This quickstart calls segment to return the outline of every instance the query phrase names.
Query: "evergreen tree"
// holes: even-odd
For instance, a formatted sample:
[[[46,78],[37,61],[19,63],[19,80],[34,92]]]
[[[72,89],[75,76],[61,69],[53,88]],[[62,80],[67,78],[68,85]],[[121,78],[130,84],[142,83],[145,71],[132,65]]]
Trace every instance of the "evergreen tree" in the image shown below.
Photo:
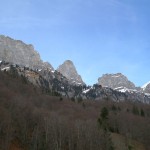
[[[134,115],[139,115],[139,111],[138,107],[134,106],[133,105],[132,111]]]
[[[143,118],[145,115],[144,110],[142,108],[140,113]]]

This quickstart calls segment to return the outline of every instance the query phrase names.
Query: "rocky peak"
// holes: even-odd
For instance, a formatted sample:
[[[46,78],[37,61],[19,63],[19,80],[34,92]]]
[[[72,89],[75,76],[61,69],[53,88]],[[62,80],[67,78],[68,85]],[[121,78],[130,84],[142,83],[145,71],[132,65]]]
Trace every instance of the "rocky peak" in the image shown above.
[[[34,49],[33,45],[30,44],[28,45],[23,42],[19,40],[15,40],[9,37],[3,36],[5,35],[0,35],[0,60],[5,60],[3,61],[10,62],[16,64],[25,66],[36,69],[42,69],[48,67],[53,69],[53,68],[50,64],[44,63],[43,62],[40,57],[39,53]]]
[[[109,88],[115,89],[120,87],[124,87],[130,89],[135,89],[135,85],[130,81],[129,81],[127,77],[120,73],[115,73],[117,74],[105,74],[101,77],[98,79],[98,83],[104,87],[111,87]]]
[[[63,64],[58,67],[57,71],[59,72],[68,79],[71,84],[79,85],[83,85],[84,83],[80,75],[78,75],[77,71],[72,61],[70,60],[66,60]]]
[[[150,81],[148,82],[141,87],[144,93],[150,93]]]

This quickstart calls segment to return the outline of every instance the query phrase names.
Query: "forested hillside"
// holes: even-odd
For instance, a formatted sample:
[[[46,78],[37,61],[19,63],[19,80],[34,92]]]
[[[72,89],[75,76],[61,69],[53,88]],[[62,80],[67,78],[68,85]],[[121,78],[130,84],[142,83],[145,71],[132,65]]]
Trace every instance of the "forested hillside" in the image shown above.
[[[150,106],[146,104],[126,102],[114,102],[110,100],[96,101],[91,100],[73,99],[67,99],[61,96],[55,97],[44,92],[27,81],[25,77],[20,77],[16,74],[9,72],[0,72],[0,150],[116,150],[150,150]]]

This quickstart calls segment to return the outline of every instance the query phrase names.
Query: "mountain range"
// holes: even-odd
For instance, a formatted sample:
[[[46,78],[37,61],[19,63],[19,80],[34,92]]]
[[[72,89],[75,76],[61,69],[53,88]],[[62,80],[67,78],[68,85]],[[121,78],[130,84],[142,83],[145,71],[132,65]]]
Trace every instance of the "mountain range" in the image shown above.
[[[98,78],[98,82],[92,86],[87,86],[82,79],[82,78],[78,73],[76,68],[71,60],[67,60],[62,64],[55,70],[49,62],[43,62],[41,59],[39,54],[34,48],[31,44],[28,45],[23,42],[19,40],[15,40],[9,37],[3,36],[5,35],[0,35],[0,65],[1,71],[10,71],[15,70],[20,76],[24,76],[28,81],[32,83],[36,86],[43,88],[44,91],[51,91],[51,93],[55,91],[56,92],[63,96],[78,98],[99,100],[100,99],[112,99],[115,101],[129,100],[142,102],[146,103],[150,103],[150,82],[146,83],[143,87],[136,87],[135,84],[129,81],[127,77],[120,73],[112,74],[104,74],[102,77]]]

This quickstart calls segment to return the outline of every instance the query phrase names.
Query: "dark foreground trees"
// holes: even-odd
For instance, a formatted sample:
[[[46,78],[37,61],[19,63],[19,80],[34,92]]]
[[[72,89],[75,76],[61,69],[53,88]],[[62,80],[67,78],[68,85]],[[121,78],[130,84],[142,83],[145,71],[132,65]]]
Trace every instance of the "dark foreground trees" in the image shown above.
[[[102,150],[104,138],[101,134],[103,134],[98,130],[95,113],[93,118],[88,116],[92,113],[84,108],[82,102],[80,103],[65,99],[61,100],[60,101],[60,97],[54,97],[47,95],[43,94],[41,90],[36,87],[36,91],[34,86],[24,82],[22,78],[10,76],[8,73],[0,73],[0,86],[3,87],[0,91],[0,150],[11,150],[15,149],[26,150],[85,150]]]

